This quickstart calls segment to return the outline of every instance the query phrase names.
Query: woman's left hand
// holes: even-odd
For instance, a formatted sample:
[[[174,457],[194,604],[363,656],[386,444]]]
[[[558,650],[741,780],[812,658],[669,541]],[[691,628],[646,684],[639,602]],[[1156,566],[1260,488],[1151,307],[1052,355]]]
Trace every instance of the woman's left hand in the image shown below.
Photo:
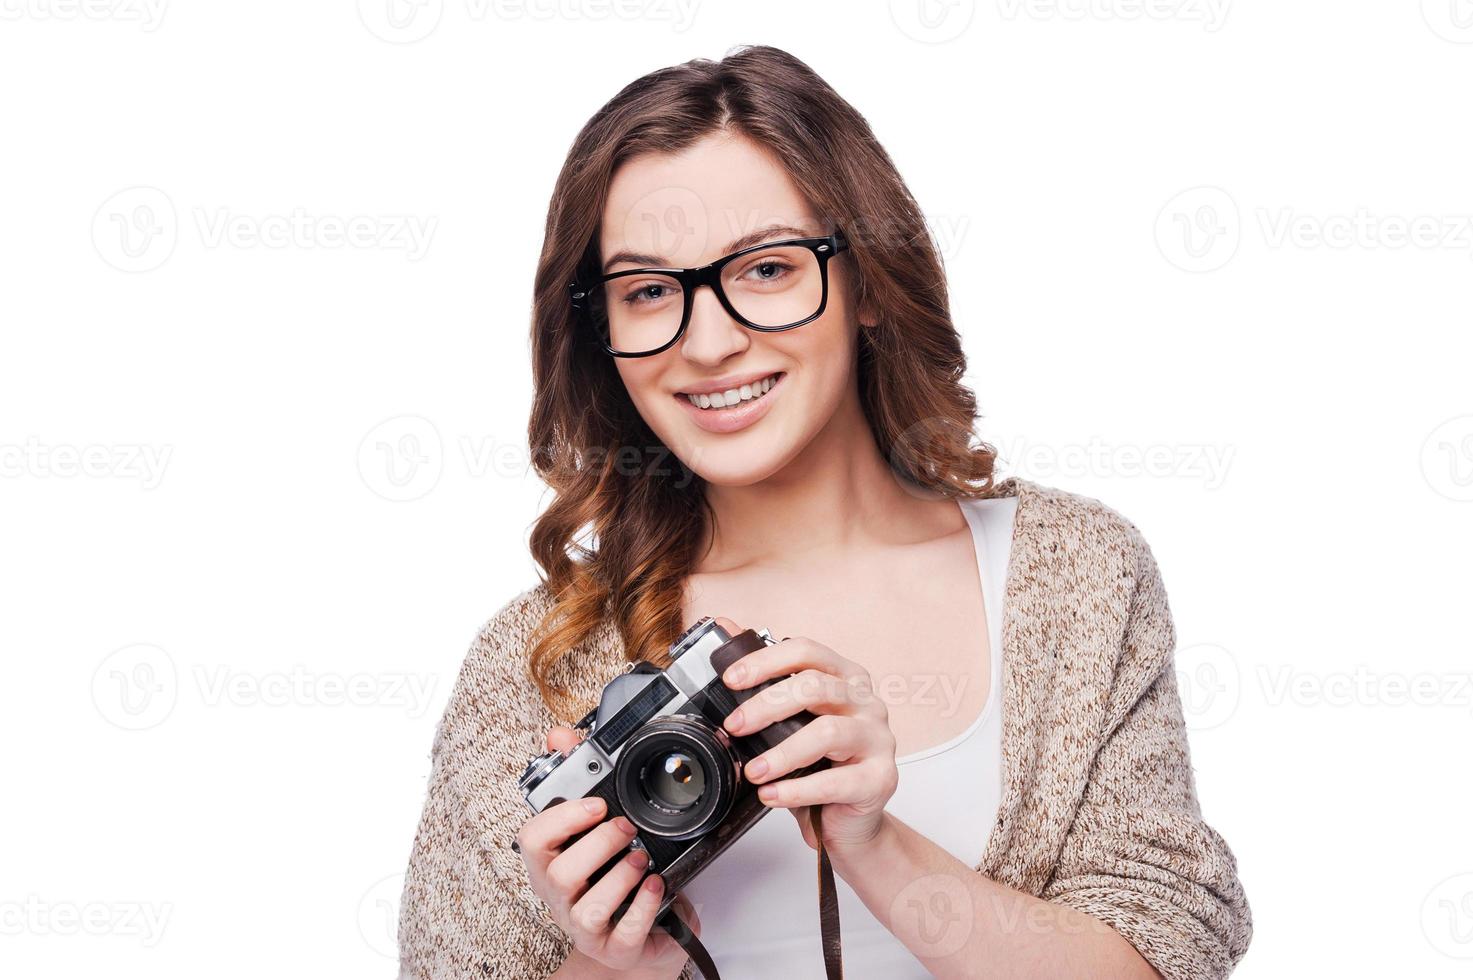
[[[748,735],[805,709],[818,717],[777,745],[748,762],[743,771],[749,782],[759,785],[758,797],[769,806],[793,809],[809,847],[817,847],[807,807],[823,805],[824,847],[842,848],[869,842],[880,832],[886,805],[899,783],[895,757],[896,741],[889,725],[887,707],[875,693],[871,677],[866,669],[811,638],[791,637],[743,655],[722,678],[732,690],[748,688],[772,678],[784,678],[745,702],[725,720],[724,726],[732,735]],[[829,768],[799,778],[783,779],[784,775],[822,758],[830,759]],[[717,616],[715,621],[733,636],[742,629],[729,619]]]

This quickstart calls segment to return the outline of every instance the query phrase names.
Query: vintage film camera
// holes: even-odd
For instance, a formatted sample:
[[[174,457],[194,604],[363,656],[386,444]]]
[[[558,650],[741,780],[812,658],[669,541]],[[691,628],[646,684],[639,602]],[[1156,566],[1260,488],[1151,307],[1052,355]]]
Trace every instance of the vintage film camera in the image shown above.
[[[657,915],[666,912],[679,889],[771,810],[756,797],[756,787],[741,778],[741,766],[813,720],[811,712],[801,711],[748,735],[730,736],[720,724],[738,705],[782,678],[734,692],[721,681],[721,674],[744,654],[776,642],[765,629],[747,629],[731,637],[709,616],[696,621],[671,647],[671,665],[665,670],[639,659],[604,686],[598,706],[577,723],[585,737],[567,756],[553,750],[530,761],[518,785],[534,813],[568,799],[596,796],[607,800],[607,820],[622,813],[638,828],[632,846],[644,849],[650,857],[648,871],[662,874],[667,885]],[[788,775],[792,779],[827,767],[830,761],[822,759]],[[625,856],[621,851],[590,877],[594,882]]]

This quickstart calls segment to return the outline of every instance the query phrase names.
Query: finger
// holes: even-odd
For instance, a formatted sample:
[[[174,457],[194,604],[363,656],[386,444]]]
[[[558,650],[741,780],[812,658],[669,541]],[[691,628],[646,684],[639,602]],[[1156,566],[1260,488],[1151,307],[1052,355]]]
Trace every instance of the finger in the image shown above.
[[[550,729],[547,736],[546,743],[548,751],[558,751],[567,754],[581,742],[581,736],[576,730],[568,726],[559,725]]]
[[[561,851],[549,864],[546,871],[546,881],[563,902],[562,912],[580,897],[596,871],[612,857],[629,845],[635,833],[634,825],[622,815],[596,826],[581,838]]]
[[[657,874],[649,874],[636,889],[633,900],[611,932],[608,942],[614,949],[626,952],[630,950],[641,950],[651,938],[650,932],[664,892],[663,879]],[[652,951],[659,944],[651,942]]]
[[[777,808],[788,808],[837,803],[864,806],[879,800],[888,800],[894,789],[894,779],[876,769],[868,772],[868,765],[857,765],[832,767],[801,777],[781,780],[760,786],[757,797],[767,806]]]
[[[588,937],[600,940],[608,930],[614,911],[639,882],[649,862],[647,853],[636,848],[590,886],[584,894],[569,910],[569,920],[573,927],[580,930]]]
[[[520,852],[531,867],[542,868],[550,862],[569,838],[597,824],[605,816],[606,802],[601,798],[590,797],[568,800],[548,807],[527,820],[518,831],[516,841]]]
[[[824,758],[839,762],[845,762],[861,754],[871,743],[870,730],[872,726],[852,717],[841,715],[820,715],[776,745],[746,763],[742,771],[750,783],[761,783],[770,781]]]
[[[805,668],[812,668],[843,677],[862,670],[858,665],[840,656],[828,647],[804,637],[792,637],[773,645],[761,647],[742,656],[723,673],[721,680],[731,689],[742,689],[772,677],[779,677],[794,673]]]
[[[734,621],[726,617],[716,616],[713,621],[719,626],[730,636],[734,636],[742,631],[742,628],[737,625]]]
[[[761,731],[773,722],[790,716],[801,710],[809,710],[816,714],[846,713],[860,708],[851,699],[851,686],[846,680],[818,670],[805,669],[766,688],[744,702],[724,720],[723,725],[730,734],[739,735]]]

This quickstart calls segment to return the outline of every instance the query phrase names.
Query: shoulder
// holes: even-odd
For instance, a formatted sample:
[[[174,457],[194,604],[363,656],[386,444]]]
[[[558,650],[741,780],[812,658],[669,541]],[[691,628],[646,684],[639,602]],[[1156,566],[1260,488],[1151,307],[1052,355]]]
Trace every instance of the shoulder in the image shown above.
[[[524,649],[547,613],[554,604],[551,592],[545,582],[538,582],[508,599],[484,621],[473,640],[466,660],[485,660],[484,667],[504,666],[509,656]]]
[[[542,714],[538,690],[530,675],[528,654],[538,625],[552,604],[550,593],[543,582],[525,589],[503,602],[476,631],[458,669],[454,686],[436,737],[436,751],[470,737],[483,743],[494,731],[504,737],[519,722],[531,723]],[[524,751],[527,746],[518,744],[517,751]],[[530,737],[518,741],[536,743]]]
[[[1030,575],[1019,601],[1049,622],[1057,647],[1070,651],[1075,669],[1082,669],[1096,680],[1096,692],[1112,703],[1112,715],[1130,703],[1170,666],[1177,638],[1165,587],[1151,548],[1137,523],[1097,498],[1021,480],[1018,521],[1028,521]]]
[[[584,703],[596,704],[603,683],[622,667],[622,647],[616,626],[606,617],[564,649],[546,668],[546,681],[572,695],[575,712],[567,717],[554,717],[532,673],[532,651],[549,616],[557,606],[556,597],[546,582],[537,582],[505,601],[482,625],[472,640],[455,685],[462,698],[519,706],[515,713],[542,728],[552,724],[572,724],[583,712],[575,707]]]
[[[1003,482],[1014,485],[1020,504],[1017,520],[1028,522],[1030,531],[1036,534],[1042,547],[1086,578],[1124,576],[1135,581],[1156,575],[1155,559],[1149,545],[1138,524],[1115,508],[1094,497],[1014,477]]]

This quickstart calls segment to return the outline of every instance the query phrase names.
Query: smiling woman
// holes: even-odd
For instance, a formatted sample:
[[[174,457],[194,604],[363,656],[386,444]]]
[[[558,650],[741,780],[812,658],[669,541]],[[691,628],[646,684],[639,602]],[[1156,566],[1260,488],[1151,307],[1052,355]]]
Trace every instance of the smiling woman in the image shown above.
[[[850,977],[1093,976],[1224,978],[1246,951],[1252,922],[1231,851],[1199,813],[1173,665],[1175,631],[1155,558],[1136,526],[1097,500],[994,473],[995,451],[973,434],[977,410],[939,259],[919,208],[861,115],[798,59],[761,45],[657,71],[631,83],[584,125],[557,180],[536,278],[532,338],[536,393],[528,433],[539,473],[555,494],[529,542],[546,578],[499,609],[471,647],[437,735],[428,798],[411,854],[400,921],[402,977],[692,977],[697,962],[709,978],[837,976],[841,911]],[[685,643],[695,634],[744,645],[730,671]],[[671,467],[630,469],[621,460],[668,453]],[[700,833],[676,833],[686,807],[703,808]],[[690,886],[667,896],[664,877]]]

